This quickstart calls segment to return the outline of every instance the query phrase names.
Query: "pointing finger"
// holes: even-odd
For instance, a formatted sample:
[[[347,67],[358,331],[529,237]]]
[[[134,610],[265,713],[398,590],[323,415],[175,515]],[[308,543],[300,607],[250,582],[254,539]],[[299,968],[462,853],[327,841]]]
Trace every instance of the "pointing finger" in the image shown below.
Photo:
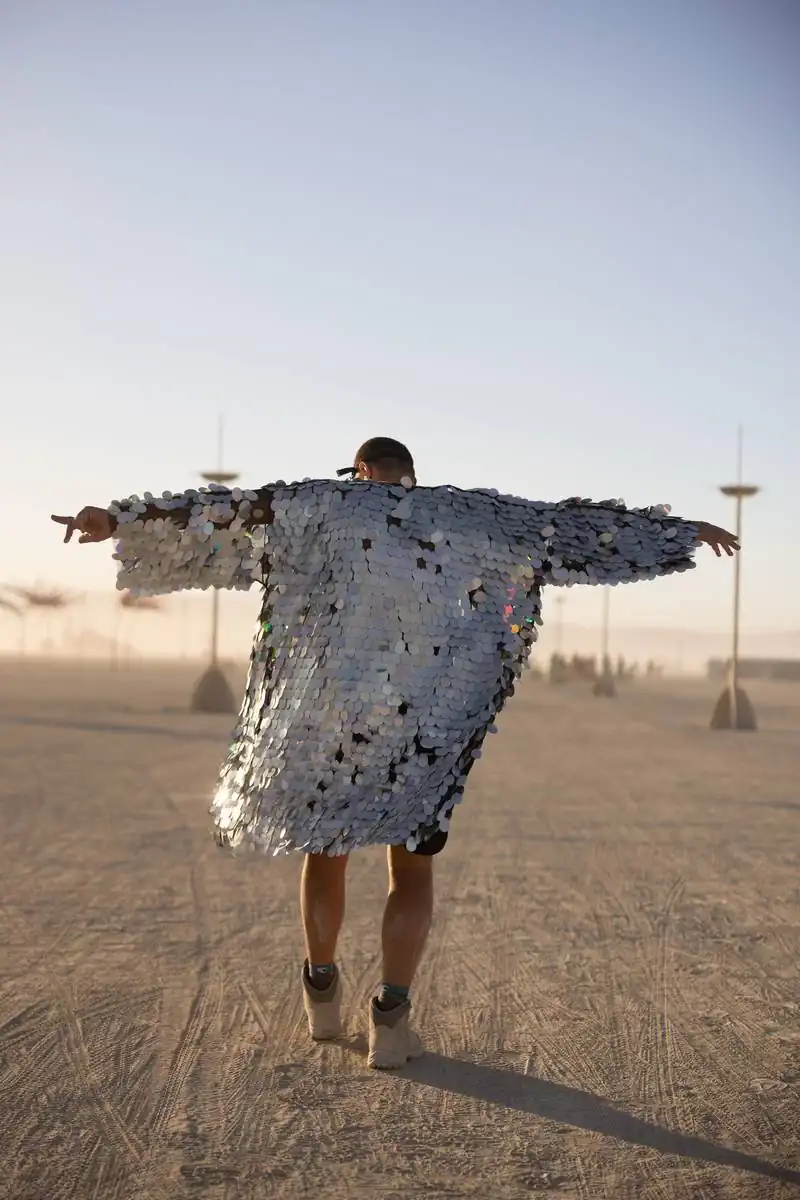
[[[69,542],[75,530],[75,518],[68,516],[51,515],[51,518],[54,522],[65,526],[65,530],[64,543]]]

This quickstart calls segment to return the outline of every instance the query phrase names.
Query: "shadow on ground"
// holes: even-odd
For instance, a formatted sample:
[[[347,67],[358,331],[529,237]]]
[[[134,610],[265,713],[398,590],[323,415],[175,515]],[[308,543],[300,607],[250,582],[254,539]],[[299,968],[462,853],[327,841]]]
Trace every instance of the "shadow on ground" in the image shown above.
[[[692,1136],[670,1130],[624,1112],[599,1096],[572,1087],[503,1069],[451,1058],[427,1051],[424,1057],[407,1065],[397,1078],[409,1079],[444,1092],[483,1101],[655,1150],[660,1152],[739,1170],[789,1183],[800,1185],[800,1171],[773,1164],[751,1155]],[[360,1054],[366,1053],[363,1039],[355,1039],[345,1047]]]

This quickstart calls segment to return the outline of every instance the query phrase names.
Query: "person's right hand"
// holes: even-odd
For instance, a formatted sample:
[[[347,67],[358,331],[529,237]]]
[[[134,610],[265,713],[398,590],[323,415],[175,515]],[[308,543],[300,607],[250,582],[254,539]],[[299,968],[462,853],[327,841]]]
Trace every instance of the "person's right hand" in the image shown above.
[[[51,515],[51,520],[65,527],[64,543],[69,542],[76,531],[80,533],[79,543],[93,543],[105,541],[113,535],[114,527],[110,514],[103,508],[89,506],[84,508],[75,516],[65,516]]]

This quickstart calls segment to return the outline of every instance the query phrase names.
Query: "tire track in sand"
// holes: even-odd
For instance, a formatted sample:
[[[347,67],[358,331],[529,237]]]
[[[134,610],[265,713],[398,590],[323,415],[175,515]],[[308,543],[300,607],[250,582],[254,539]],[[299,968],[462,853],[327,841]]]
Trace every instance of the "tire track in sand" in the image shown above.
[[[268,1014],[256,991],[248,981],[238,979],[238,987],[243,1000],[235,1044],[229,1047],[222,1082],[224,1105],[224,1122],[223,1143],[231,1145],[247,1158],[270,1152],[275,1144],[277,1133],[273,1101],[283,1080],[279,1078],[278,1061],[284,1051],[291,1043],[302,1013],[299,986],[294,978],[286,978],[282,989],[275,988],[271,993],[272,1005]],[[260,1035],[256,1044],[246,1042],[243,1037],[248,1025]],[[290,1078],[297,1064],[289,1063]],[[302,1056],[306,1060],[310,1052],[307,1048]]]
[[[598,907],[596,898],[590,906],[601,944],[608,945],[610,952],[605,957],[605,1007],[592,1006],[593,1017],[583,1019],[583,1035],[570,1040],[570,1058],[580,1042],[591,1055],[591,1033],[608,1048],[610,1061],[601,1060],[607,1080],[591,1064],[589,1088],[602,1096],[610,1087],[616,1101],[633,1110],[644,1108],[644,1114],[684,1129],[694,1127],[684,1111],[675,1078],[676,1056],[673,1025],[668,1010],[670,977],[668,933],[672,913],[684,890],[683,878],[674,880],[657,915],[651,920],[640,906],[632,905],[621,892],[620,881],[626,877],[620,862],[615,863],[619,870],[612,872],[607,861],[596,861],[591,886],[602,891],[611,903],[613,912],[625,921],[624,941],[637,945],[639,986],[622,988],[616,974],[613,951],[619,940],[618,926],[606,906]],[[663,1194],[657,1179],[655,1164],[643,1158],[640,1167],[643,1185],[653,1197]],[[594,1158],[589,1174],[596,1170],[605,1177],[608,1169],[601,1156]],[[694,1198],[697,1193],[682,1176],[679,1187]],[[613,1195],[613,1177],[609,1176],[606,1184]]]
[[[675,1028],[669,1014],[670,1004],[669,933],[673,912],[685,890],[685,880],[680,876],[670,885],[662,906],[653,919],[630,905],[614,885],[607,871],[603,871],[599,884],[633,931],[637,931],[644,990],[635,989],[627,1005],[615,980],[610,977],[608,986],[609,1018],[615,1036],[612,1041],[618,1069],[623,1078],[628,1077],[633,1106],[644,1106],[646,1116],[679,1131],[690,1132],[697,1126],[687,1110],[676,1080],[677,1049],[674,1037]],[[699,1178],[695,1165],[687,1159],[686,1170],[676,1177],[681,1194],[696,1197]],[[650,1195],[665,1195],[655,1174],[656,1164],[643,1159],[640,1167]],[[613,926],[595,909],[597,925],[613,940]],[[620,1005],[628,1010],[631,1020],[625,1020]],[[621,868],[617,878],[624,878]]]
[[[675,1069],[677,1054],[673,1025],[670,1015],[670,966],[669,935],[672,916],[685,891],[685,880],[679,876],[671,886],[656,924],[655,960],[648,1026],[654,1061],[655,1086],[659,1107],[659,1118],[666,1121],[670,1127],[684,1133],[691,1134],[696,1128],[695,1114],[690,1111],[676,1082]],[[696,1165],[691,1159],[687,1159],[684,1170],[679,1177],[681,1189],[691,1198],[695,1197],[701,1181]]]
[[[224,989],[221,968],[217,957],[209,953],[210,944],[207,899],[201,876],[201,863],[196,862],[191,865],[190,880],[197,931],[198,949],[202,956],[196,974],[196,984],[186,1018],[171,1056],[164,1083],[151,1119],[149,1144],[150,1154],[166,1136],[202,1050],[208,1031],[216,1020],[221,1009]]]
[[[69,1061],[86,1095],[90,1101],[104,1148],[113,1150],[126,1166],[115,1173],[117,1183],[121,1184],[128,1175],[139,1170],[144,1162],[144,1149],[140,1140],[121,1115],[116,1106],[106,1094],[95,1078],[82,1024],[67,989],[63,988],[59,1001],[63,1024],[63,1044]],[[166,1195],[159,1186],[151,1191],[167,1200]],[[89,1152],[92,1157],[99,1147],[96,1143]]]
[[[195,983],[188,1009],[161,1081],[154,1080],[153,1094],[155,1102],[150,1121],[149,1135],[137,1195],[149,1198],[156,1179],[168,1175],[168,1165],[159,1152],[168,1146],[183,1159],[185,1151],[170,1144],[172,1134],[177,1131],[184,1141],[188,1135],[195,1141],[204,1142],[200,1118],[208,1106],[206,1092],[213,1089],[205,1085],[201,1075],[196,1088],[192,1086],[210,1031],[218,1020],[224,997],[224,979],[221,963],[213,945],[208,899],[205,886],[204,871],[207,852],[200,853],[196,837],[169,791],[148,771],[149,795],[156,795],[177,820],[183,843],[183,853],[190,862],[188,884],[196,931],[195,952],[199,961],[195,974]],[[180,1124],[176,1131],[173,1126],[180,1113]]]
[[[100,1138],[123,1159],[126,1165],[127,1173],[137,1171],[143,1162],[143,1146],[138,1137],[103,1090],[94,1073],[80,1018],[77,1012],[70,987],[45,959],[41,965],[40,974],[45,990],[51,994],[62,1051],[87,1099]],[[43,1087],[47,1079],[42,1063],[33,1059],[27,1082],[34,1089],[40,1076]],[[20,920],[28,926],[30,935],[35,942],[36,931],[23,913],[18,913]],[[154,1199],[167,1200],[159,1185],[150,1190]]]

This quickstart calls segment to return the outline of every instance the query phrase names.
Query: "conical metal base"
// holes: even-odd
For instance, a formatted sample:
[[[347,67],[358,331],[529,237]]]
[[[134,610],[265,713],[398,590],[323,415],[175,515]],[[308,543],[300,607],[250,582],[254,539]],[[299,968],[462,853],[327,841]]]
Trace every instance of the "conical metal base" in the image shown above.
[[[743,688],[728,685],[721,694],[716,704],[711,720],[710,727],[714,730],[732,730],[755,731],[757,727],[755,714],[749,698]]]
[[[237,710],[235,699],[229,684],[221,669],[215,665],[210,665],[197,682],[192,697],[191,707],[193,711],[226,714],[234,714]]]

